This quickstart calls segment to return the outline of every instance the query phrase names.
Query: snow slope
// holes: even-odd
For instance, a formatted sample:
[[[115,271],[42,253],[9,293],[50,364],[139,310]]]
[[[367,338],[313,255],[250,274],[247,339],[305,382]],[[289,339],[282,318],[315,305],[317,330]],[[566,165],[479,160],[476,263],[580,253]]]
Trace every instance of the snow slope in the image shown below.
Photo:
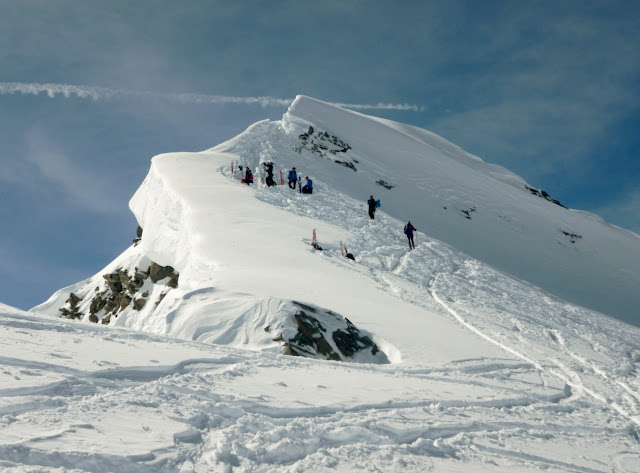
[[[120,328],[62,320],[0,306],[0,367],[0,471],[13,473],[38,472],[284,472],[379,471],[514,472],[525,471],[636,472],[640,466],[639,427],[628,415],[617,411],[607,396],[617,391],[631,398],[639,386],[628,386],[629,373],[614,370],[619,361],[607,358],[617,350],[601,347],[605,353],[593,353],[598,341],[573,343],[561,339],[562,328],[541,328],[536,332],[526,319],[519,323],[520,353],[496,353],[488,343],[471,358],[462,357],[448,362],[426,359],[420,364],[368,365],[319,361],[180,340]],[[603,339],[622,335],[608,327],[598,335]],[[514,339],[498,339],[499,346],[515,346]],[[466,340],[448,339],[454,346]],[[561,380],[569,375],[572,388]],[[527,299],[533,305],[538,293]],[[557,343],[548,341],[554,332]]]
[[[299,96],[281,121],[258,122],[233,140],[201,153],[176,153],[154,157],[147,177],[131,201],[131,208],[144,230],[142,240],[93,277],[58,292],[30,315],[2,306],[0,342],[7,347],[0,387],[4,422],[1,426],[0,466],[18,472],[57,467],[85,471],[518,471],[638,471],[640,467],[640,329],[557,297],[562,296],[620,317],[631,316],[638,301],[638,237],[582,212],[571,211],[532,194],[519,177],[468,154],[430,132],[344,110]],[[384,365],[325,362],[286,357],[268,327],[286,326],[293,300],[336,311],[370,334],[392,363]],[[147,286],[149,301],[142,310],[124,309],[107,327],[54,320],[71,291],[81,296],[84,310],[106,272],[150,262],[173,266],[181,274],[177,289]],[[301,195],[285,186],[241,185],[230,164],[256,167],[271,159],[279,170],[295,167],[314,178],[315,194]],[[410,252],[401,228],[409,217],[418,229],[416,250]],[[363,203],[371,192],[383,202],[374,222],[368,219]],[[341,241],[356,255],[356,263],[341,256]],[[310,245],[313,228],[324,251],[315,251]]]

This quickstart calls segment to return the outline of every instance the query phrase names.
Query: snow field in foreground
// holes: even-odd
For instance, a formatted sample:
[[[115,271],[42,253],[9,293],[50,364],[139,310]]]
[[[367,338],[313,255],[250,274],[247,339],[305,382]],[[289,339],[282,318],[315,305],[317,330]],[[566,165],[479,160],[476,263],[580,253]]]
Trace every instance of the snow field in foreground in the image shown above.
[[[0,312],[0,342],[12,356],[1,356],[0,397],[0,470],[9,472],[208,471],[265,472],[313,471],[533,471],[543,467],[554,471],[609,471],[604,464],[622,471],[634,471],[639,466],[637,434],[618,415],[565,388],[561,382],[520,361],[504,358],[461,360],[441,366],[361,365],[314,361],[215,346],[111,328],[62,321],[24,313],[4,306]]]

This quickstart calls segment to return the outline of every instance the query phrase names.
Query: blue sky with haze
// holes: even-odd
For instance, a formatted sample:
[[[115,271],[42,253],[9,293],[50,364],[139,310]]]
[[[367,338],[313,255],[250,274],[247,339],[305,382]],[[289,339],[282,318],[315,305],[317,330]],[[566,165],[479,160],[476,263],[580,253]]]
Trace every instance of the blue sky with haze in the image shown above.
[[[279,119],[287,108],[281,104],[216,103],[210,96],[292,98],[301,93],[326,101],[366,105],[380,102],[421,106],[420,111],[371,109],[362,112],[430,129],[487,161],[505,166],[570,207],[595,212],[612,223],[640,233],[640,137],[640,1],[328,1],[124,1],[0,0],[0,222],[0,302],[27,309],[45,300],[52,292],[96,273],[129,245],[137,227],[127,203],[146,175],[151,157],[162,152],[204,150],[234,136],[263,118]],[[38,84],[74,85],[79,89],[63,94],[31,93]],[[212,100],[198,104],[193,96],[178,101],[174,94],[200,94]],[[94,92],[95,98],[77,96],[77,91]]]

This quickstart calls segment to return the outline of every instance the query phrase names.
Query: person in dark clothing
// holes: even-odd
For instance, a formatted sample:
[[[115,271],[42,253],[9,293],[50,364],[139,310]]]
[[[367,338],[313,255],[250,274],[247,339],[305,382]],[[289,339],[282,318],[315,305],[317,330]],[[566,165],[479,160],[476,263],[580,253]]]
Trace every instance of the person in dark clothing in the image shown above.
[[[308,176],[306,178],[305,176],[306,183],[304,187],[302,189],[302,193],[307,194],[312,194],[313,192],[313,184],[311,178],[310,180]]]
[[[246,169],[245,174],[244,184],[245,183],[248,185],[252,183],[253,183],[253,175],[249,167],[247,165]]]
[[[296,184],[298,179],[297,176],[296,168],[294,166],[289,172],[288,176],[288,180],[289,180],[288,184],[291,189],[296,189]]]
[[[367,203],[368,203],[368,213],[370,217],[370,219],[374,219],[375,212],[377,207],[376,202],[373,196],[371,194],[370,197]]]
[[[273,178],[273,163],[271,162],[266,162],[262,164],[264,166],[267,173],[266,182],[265,180],[267,187],[275,186],[275,182]]]
[[[410,249],[415,249],[414,238],[413,233],[418,230],[412,225],[410,221],[405,225],[404,230],[404,232],[408,239]]]

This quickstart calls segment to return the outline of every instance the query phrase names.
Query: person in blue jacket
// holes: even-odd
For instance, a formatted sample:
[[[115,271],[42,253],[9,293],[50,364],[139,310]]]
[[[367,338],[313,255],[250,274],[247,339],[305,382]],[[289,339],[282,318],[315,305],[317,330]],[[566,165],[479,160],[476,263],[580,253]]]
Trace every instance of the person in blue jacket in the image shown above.
[[[414,238],[413,233],[418,230],[412,225],[410,221],[405,225],[404,230],[404,232],[408,239],[410,250],[415,248]]]
[[[289,172],[288,177],[288,184],[291,189],[296,189],[297,179],[298,181],[296,169],[294,166]]]
[[[313,192],[313,184],[311,179],[307,176],[305,177],[306,183],[305,185],[302,189],[302,193],[308,194],[312,194]]]

